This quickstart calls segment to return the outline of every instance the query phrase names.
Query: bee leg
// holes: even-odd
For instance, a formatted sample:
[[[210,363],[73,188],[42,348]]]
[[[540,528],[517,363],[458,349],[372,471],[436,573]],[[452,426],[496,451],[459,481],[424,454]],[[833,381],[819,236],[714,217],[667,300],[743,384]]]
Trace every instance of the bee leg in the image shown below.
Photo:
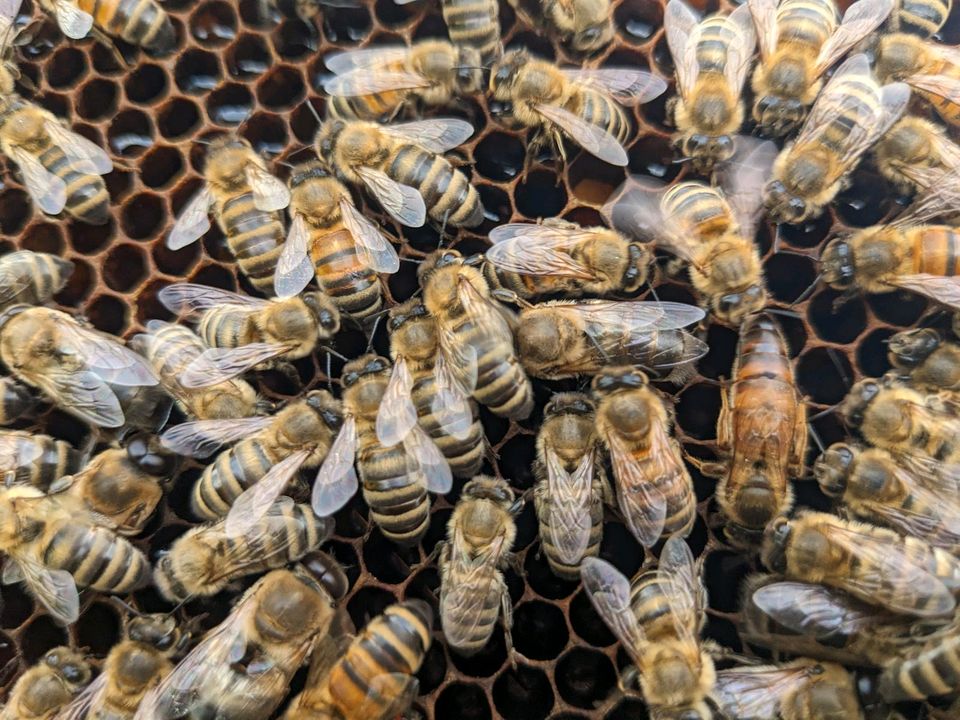
[[[679,258],[672,258],[665,263],[664,270],[667,276],[671,278],[677,278],[686,270],[687,266],[685,261]]]
[[[126,60],[117,47],[112,38],[105,34],[104,32],[94,25],[90,31],[90,35],[98,42],[107,48],[118,62],[122,69],[129,69],[130,65]]]
[[[730,409],[729,389],[722,389],[720,394],[721,396],[721,407],[717,423],[717,437],[718,447],[723,451],[729,451],[732,446],[732,430],[733,424]]]
[[[555,128],[552,131],[553,142],[556,148],[558,158],[560,162],[560,166],[557,170],[556,177],[556,185],[559,185],[561,181],[561,175],[563,171],[568,165],[568,160],[562,134]]]
[[[664,124],[668,127],[676,127],[675,115],[678,102],[678,96],[673,96],[665,103],[665,113]]]
[[[512,632],[513,615],[512,608],[512,601],[506,584],[501,577],[500,582],[502,617],[504,630],[506,647],[512,668],[516,669],[517,665],[517,658],[518,654],[513,645]]]
[[[618,675],[617,687],[620,693],[624,695],[629,695],[633,693],[635,688],[639,687],[639,669],[634,665],[629,665]]]
[[[299,386],[301,384],[301,380],[299,374],[293,364],[287,361],[282,361],[277,363],[273,369],[281,374],[295,386]]]
[[[726,474],[727,470],[726,463],[718,461],[711,462],[702,460],[686,453],[684,453],[685,460],[697,469],[700,473],[706,477],[715,478],[721,478]]]

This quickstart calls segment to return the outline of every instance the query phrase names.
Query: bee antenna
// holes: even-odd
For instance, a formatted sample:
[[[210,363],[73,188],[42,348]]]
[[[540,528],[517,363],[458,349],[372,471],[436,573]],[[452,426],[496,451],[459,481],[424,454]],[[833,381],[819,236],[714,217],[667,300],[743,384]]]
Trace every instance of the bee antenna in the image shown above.
[[[275,162],[280,165],[284,166],[290,169],[294,169],[294,165],[288,162],[281,160],[276,160],[273,162]]]
[[[685,158],[678,158],[671,161],[671,164],[677,165],[682,164],[689,162],[692,159],[688,157],[683,157]]]
[[[312,145],[306,145],[294,151],[287,156],[288,160],[292,159],[296,155],[305,151],[312,150]]]
[[[253,108],[251,108],[245,115],[240,123],[237,127],[235,131],[236,134],[239,135],[244,127],[251,117],[253,113]]]
[[[816,288],[823,276],[823,272],[819,272],[812,282],[791,304],[796,305],[801,303],[808,299]]]
[[[822,455],[825,451],[825,447],[818,433],[815,428],[812,424],[808,422],[808,432],[810,436],[814,442],[817,446]]]
[[[767,307],[762,311],[765,312],[792,318],[795,319],[801,319],[802,315],[795,311],[777,307]]]
[[[418,265],[422,264],[423,260],[421,259],[417,259],[404,257],[400,257],[399,260],[402,262],[406,262]]]
[[[320,346],[320,349],[324,351],[330,356],[335,356],[340,359],[346,362],[350,360],[350,359],[332,348],[328,346]]]
[[[813,422],[829,415],[835,412],[839,406],[839,403],[835,403],[837,404],[832,405],[820,412],[808,418],[808,424]]]
[[[320,125],[323,125],[323,120],[310,100],[306,99],[304,103],[308,108],[311,113]]]
[[[839,360],[835,349],[829,346],[827,350],[830,358],[841,379],[843,380],[845,387],[849,388],[851,385],[851,381]]]
[[[372,351],[376,333],[378,329],[379,324],[382,318],[382,314],[378,314],[371,328],[370,334],[366,350],[365,352],[368,353]]]
[[[112,596],[108,599],[120,608],[120,609],[125,610],[132,615],[139,617],[143,617],[145,614],[138,610],[120,598],[115,596]]]
[[[651,294],[656,302],[660,302],[660,298],[659,298],[653,285],[650,280],[648,276],[646,284]]]

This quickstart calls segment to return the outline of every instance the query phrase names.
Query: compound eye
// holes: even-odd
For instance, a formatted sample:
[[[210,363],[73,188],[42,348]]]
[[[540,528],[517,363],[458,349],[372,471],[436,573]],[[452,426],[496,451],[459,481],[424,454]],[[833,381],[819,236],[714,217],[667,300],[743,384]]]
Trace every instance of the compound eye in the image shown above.
[[[707,146],[709,139],[703,135],[698,134],[691,136],[689,144],[692,150],[700,150]]]
[[[732,150],[733,144],[732,139],[728,136],[721,136],[716,139],[715,144],[717,149],[724,152]]]
[[[741,296],[738,294],[729,294],[721,297],[721,298],[718,304],[718,309],[722,312],[728,313],[738,307],[741,302]]]
[[[763,112],[769,111],[775,109],[779,104],[779,99],[773,96],[763,96],[758,103],[758,108]]]
[[[582,38],[584,41],[591,42],[595,41],[596,39],[600,37],[601,31],[599,27],[593,27],[586,30],[582,33]]]
[[[806,203],[802,199],[798,198],[792,198],[789,202],[789,207],[797,216],[802,215],[805,211],[806,207]]]
[[[498,69],[494,77],[495,82],[502,84],[507,82],[511,75],[511,68],[505,66]]]

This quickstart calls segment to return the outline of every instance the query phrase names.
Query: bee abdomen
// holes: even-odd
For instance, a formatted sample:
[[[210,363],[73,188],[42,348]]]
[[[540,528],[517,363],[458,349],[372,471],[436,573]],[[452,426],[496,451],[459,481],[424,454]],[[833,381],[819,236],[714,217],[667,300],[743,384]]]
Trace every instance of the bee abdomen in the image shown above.
[[[478,193],[463,173],[453,167],[447,159],[442,156],[424,150],[414,145],[404,145],[396,153],[387,171],[388,175],[398,182],[416,188],[422,195],[430,217],[437,222],[445,221],[452,226],[474,227],[483,221],[483,210]]]
[[[233,348],[245,344],[248,340],[250,330],[248,313],[237,312],[235,308],[225,307],[210,309],[204,313],[197,327],[197,332],[209,347]]]
[[[168,51],[176,40],[171,21],[162,8],[153,0],[118,0],[114,3],[106,2],[91,2],[91,0],[79,0],[78,5],[94,16],[98,23],[111,33],[119,36],[127,42],[157,51]]]
[[[23,417],[33,409],[34,405],[33,397],[27,388],[11,378],[0,378],[0,425],[8,425]]]
[[[938,32],[945,23],[950,13],[952,5],[952,0],[900,0],[891,15],[891,23],[895,32],[906,32],[927,38],[931,37]]]
[[[482,64],[489,65],[502,55],[502,48],[498,15],[498,3],[492,0],[442,0],[442,13],[447,26],[449,35],[454,44],[476,48],[480,54]]]
[[[731,44],[736,40],[725,16],[711,16],[700,23],[700,35],[696,50],[696,56],[701,72],[709,72],[722,73],[727,63],[727,57]]]
[[[478,473],[483,461],[483,430],[478,419],[475,407],[473,409],[473,421],[466,436],[461,439],[453,436],[444,430],[432,409],[432,403],[436,393],[436,384],[432,371],[428,371],[415,378],[412,397],[418,413],[420,424],[435,443],[447,460],[453,474],[457,477],[472,477]]]
[[[580,563],[569,564],[560,559],[560,553],[552,541],[552,530],[554,519],[555,500],[549,496],[544,481],[537,490],[539,491],[535,496],[536,512],[540,528],[539,532],[543,550],[551,569],[557,576],[567,580],[576,581],[580,579]],[[602,537],[603,504],[601,496],[598,492],[591,502],[590,511],[591,528],[588,542],[581,559],[598,556]]]
[[[831,0],[788,0],[779,6],[777,14],[780,42],[787,41],[793,43],[807,44],[819,51],[820,46],[826,42],[837,26],[838,20],[836,7]]]
[[[247,192],[225,201],[220,212],[220,221],[230,247],[241,269],[259,291],[272,297],[274,273],[286,237],[280,213],[263,211],[256,208],[252,192]]]
[[[913,271],[917,273],[925,273],[942,276],[955,276],[960,270],[960,231],[947,226],[927,226],[914,230]]]
[[[259,439],[249,438],[238,443],[231,449],[220,453],[213,464],[209,465],[194,485],[191,501],[191,508],[195,515],[204,520],[214,520],[226,515],[240,494],[264,476],[275,463],[283,459],[268,452]]]
[[[879,690],[884,699],[890,702],[921,700],[929,697],[956,692],[960,687],[960,636],[953,636],[937,642],[936,646],[929,647],[916,656],[895,662],[885,669],[880,678]]]
[[[312,254],[317,280],[341,311],[361,320],[380,311],[383,305],[382,287],[377,274],[360,262],[353,237],[347,230],[341,228],[336,230],[319,232],[312,246]]]
[[[702,237],[726,231],[732,223],[732,213],[723,199],[715,189],[695,182],[677,184],[665,192],[662,202],[664,215],[688,218],[691,226],[696,226],[697,234]]]
[[[103,225],[108,221],[110,198],[102,177],[94,174],[84,174],[72,169],[70,161],[61,148],[51,144],[37,158],[46,170],[62,180],[66,186],[66,201],[65,210],[74,217],[84,222],[95,225]]]
[[[62,523],[49,538],[43,551],[43,563],[50,567],[70,572],[79,586],[92,588],[100,591],[123,594],[144,586],[150,578],[150,568],[145,556],[126,539],[118,536],[106,528],[77,524],[68,521]]]
[[[369,449],[360,455],[357,463],[361,478],[364,498],[370,508],[371,517],[381,529],[385,537],[401,545],[415,545],[421,540],[429,525],[430,500],[420,475],[409,473],[407,455],[402,445],[385,448],[381,447],[374,438],[360,442]]]
[[[631,133],[631,124],[621,105],[607,95],[589,90],[581,91],[580,116],[588,122],[603,129],[618,140],[622,144],[628,139]]]
[[[467,589],[461,593],[463,597],[478,598],[483,596],[483,606],[477,607],[475,603],[469,608],[447,608],[441,615],[444,626],[469,624],[473,626],[470,635],[455,645],[457,652],[465,656],[474,655],[486,646],[494,631],[500,615],[503,580],[501,572],[493,568],[486,568],[485,572],[471,573],[476,577],[451,578],[452,581],[467,585]],[[496,576],[491,580],[488,573],[492,573]],[[449,641],[450,633],[445,631]],[[482,559],[474,562],[486,562]]]

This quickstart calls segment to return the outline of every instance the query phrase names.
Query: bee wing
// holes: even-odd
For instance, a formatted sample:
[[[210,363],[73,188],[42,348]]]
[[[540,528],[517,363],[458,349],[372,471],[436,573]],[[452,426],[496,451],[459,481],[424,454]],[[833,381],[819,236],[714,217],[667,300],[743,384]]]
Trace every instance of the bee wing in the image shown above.
[[[631,301],[598,300],[560,305],[581,317],[586,323],[611,328],[618,328],[630,336],[654,328],[663,330],[684,328],[700,322],[705,316],[704,310],[698,306],[667,301]]]
[[[399,672],[378,674],[371,679],[367,688],[366,695],[351,713],[351,717],[362,718],[392,718],[400,716],[408,710],[419,693],[419,682],[416,677]]]
[[[404,60],[409,55],[410,49],[403,45],[388,45],[381,47],[330,53],[323,59],[326,66],[332,73],[341,74],[359,68],[373,67],[391,64]]]
[[[319,470],[313,485],[311,503],[315,514],[319,517],[331,516],[351,499],[358,489],[358,481],[354,466],[357,447],[357,435],[355,421],[352,415],[346,415],[342,426]]]
[[[859,602],[842,592],[822,585],[785,581],[768,584],[755,590],[751,598],[754,605],[778,623],[795,632],[817,638],[827,638],[837,635],[851,635],[873,626],[882,612],[876,608]]]
[[[399,258],[393,246],[376,225],[363,216],[349,200],[343,198],[339,204],[344,224],[353,237],[358,255],[363,264],[376,272],[389,273],[395,273],[399,268]]]
[[[583,558],[580,574],[587,595],[596,611],[620,642],[624,649],[634,660],[638,658],[647,639],[631,607],[630,581],[612,565],[604,560],[594,557]]]
[[[415,188],[398,183],[390,178],[383,172],[372,168],[360,167],[357,172],[367,189],[380,203],[386,212],[398,222],[409,227],[420,227],[426,222],[426,208],[423,198]]]
[[[890,284],[900,288],[908,290],[931,299],[941,304],[960,309],[960,277],[931,275],[926,273],[917,273],[917,274],[897,276],[889,280]]]
[[[667,83],[657,76],[645,71],[631,68],[601,68],[571,69],[561,69],[570,81],[587,88],[607,93],[622,103],[646,103],[663,94],[667,88]]]
[[[266,362],[284,354],[288,349],[287,345],[264,343],[252,343],[235,348],[209,348],[191,362],[180,375],[179,380],[183,387],[191,389],[213,386],[243,374]]]
[[[311,453],[309,449],[300,449],[275,465],[259,480],[242,492],[231,507],[226,517],[224,528],[226,537],[233,539],[246,535],[263,519]]]
[[[58,120],[51,118],[45,122],[44,127],[54,144],[59,146],[69,160],[71,168],[82,174],[103,175],[112,171],[113,167],[112,161],[104,150],[88,139],[67,129]]]
[[[265,212],[279,211],[287,207],[290,202],[290,192],[287,186],[267,170],[252,162],[245,166],[244,171],[252,192],[255,208]]]
[[[387,125],[383,127],[383,132],[396,137],[402,140],[416,144],[429,151],[440,154],[457,147],[463,143],[473,135],[475,129],[468,121],[452,118],[435,118],[431,119]]]
[[[916,452],[901,452],[892,453],[898,465],[911,474],[912,478],[935,490],[956,496],[960,494],[960,465],[953,462],[944,462]]]
[[[64,707],[54,716],[52,720],[85,720],[90,712],[97,708],[101,707],[106,697],[108,673],[103,672],[84,688],[82,692],[73,699],[69,704]]]
[[[537,104],[533,108],[549,121],[555,124],[588,152],[598,158],[610,164],[617,166],[626,166],[629,160],[626,152],[618,140],[605,130],[598,126],[587,122],[573,113],[555,105]]]
[[[683,0],[670,0],[665,10],[664,25],[667,41],[675,67],[678,89],[684,99],[688,98],[696,82],[699,71],[699,64],[696,57],[696,48],[700,33],[698,17]]]
[[[450,370],[445,354],[441,352],[436,355],[434,368],[435,386],[435,392],[431,402],[431,411],[435,416],[442,430],[453,437],[461,440],[468,437],[473,423],[473,411],[469,399],[469,394],[463,392]]]
[[[326,79],[323,84],[324,91],[330,96],[349,97],[363,96],[393,91],[411,90],[430,87],[431,83],[421,75],[411,72],[391,70],[387,71],[375,65],[365,67],[355,68],[345,73]]]
[[[210,456],[222,445],[232,443],[262,431],[272,422],[273,418],[269,416],[259,416],[255,417],[191,421],[168,428],[160,437],[161,444],[166,448],[178,454],[190,457],[203,458]]]
[[[31,154],[21,148],[13,148],[10,155],[20,169],[27,191],[43,212],[50,215],[58,214],[65,208],[67,196],[65,183],[59,178],[46,170],[40,162]]]
[[[753,237],[756,221],[762,210],[763,190],[772,175],[773,166],[779,151],[774,143],[741,136],[736,139],[735,153],[731,160],[720,164],[717,169],[716,178],[736,218],[739,227],[744,236]]]
[[[898,532],[905,535],[922,538],[935,538],[936,542],[930,543],[942,547],[945,542],[955,545],[960,544],[960,508],[953,494],[935,491],[929,487],[916,483],[910,475],[902,471],[898,471],[901,481],[907,483],[910,489],[912,504],[915,500],[917,510],[902,506],[892,506],[886,503],[867,501],[864,506]]]
[[[954,104],[960,104],[960,80],[945,74],[914,74],[907,79],[908,84],[917,89],[934,95]],[[956,66],[960,70],[960,62]]]
[[[452,489],[452,474],[448,462],[434,442],[419,425],[415,425],[403,440],[404,446],[409,460],[413,462],[414,467],[410,467],[410,471],[422,473],[427,490],[439,494],[446,494]]]
[[[61,32],[68,38],[77,40],[85,38],[93,26],[94,20],[93,16],[83,11],[69,0],[56,0],[54,6],[54,13]]]
[[[210,228],[209,214],[214,202],[214,196],[208,185],[204,184],[200,190],[192,197],[178,217],[167,239],[166,245],[169,249],[176,250],[191,244],[204,235]]]
[[[820,75],[836,62],[864,38],[878,28],[891,12],[895,4],[894,0],[860,0],[850,6],[846,11],[840,24],[822,47],[816,62],[816,76]]]
[[[679,638],[689,645],[698,648],[697,631],[702,610],[699,606],[699,580],[695,561],[687,543],[677,535],[672,535],[665,543],[660,555],[657,573],[658,582],[666,589],[664,595],[667,600],[673,624]]]
[[[393,446],[402,441],[417,423],[418,415],[411,396],[414,383],[404,358],[399,356],[394,364],[390,378],[377,412],[375,427],[378,440],[385,447]]]
[[[569,251],[593,238],[597,232],[577,228],[553,227],[535,224],[518,223],[500,226],[490,231],[490,239],[494,244],[486,251],[486,258],[501,270],[530,275],[556,275],[587,280],[595,280],[597,275],[572,257]]]
[[[39,458],[43,452],[41,443],[31,442],[22,436],[14,435],[0,434],[0,472],[13,471],[30,463]]]
[[[758,40],[759,49],[763,60],[767,60],[775,51],[777,46],[779,33],[777,19],[778,0],[748,0],[747,5],[752,15]]]
[[[649,470],[642,471],[635,460],[626,449],[618,438],[611,436],[606,439],[616,482],[616,487],[619,506],[630,531],[645,548],[652,547],[659,539],[663,531],[667,508],[666,499],[660,490],[652,485],[645,475]]]
[[[960,167],[956,167],[945,173],[936,184],[926,189],[916,197],[911,205],[891,224],[898,227],[921,224],[946,214],[960,211]]]
[[[262,299],[243,295],[219,288],[190,283],[174,283],[161,289],[158,294],[158,298],[164,306],[172,313],[198,313],[217,308],[230,307],[251,312],[263,309],[269,305],[269,301]]]
[[[299,294],[309,283],[315,274],[315,268],[309,254],[310,231],[302,214],[296,212],[293,217],[287,237],[277,262],[274,279],[274,290],[277,296],[281,298],[293,297]]]
[[[26,379],[56,401],[58,405],[92,424],[104,427],[121,427],[125,420],[123,412],[118,400],[112,389],[100,375],[90,370],[67,371],[62,369],[57,369],[37,373],[21,371]]]
[[[717,702],[726,717],[736,718],[740,720],[758,720],[780,717],[779,710],[781,702],[789,693],[799,691],[806,683],[809,677],[810,668],[806,666],[785,668],[773,667],[746,667],[718,670],[714,689]]]
[[[7,564],[15,563],[16,569],[11,571],[21,581],[25,583],[27,587],[44,606],[58,623],[68,625],[76,622],[79,616],[79,594],[73,576],[67,571],[48,568],[36,557],[23,553],[19,553],[7,559]],[[5,564],[4,574],[5,583],[8,576]]]
[[[756,34],[750,10],[747,5],[741,5],[726,17],[726,24],[733,32],[734,40],[728,45],[724,73],[727,83],[737,94],[741,92],[750,67],[756,44]]]
[[[474,637],[477,629],[484,620],[486,604],[497,578],[496,568],[505,548],[503,538],[499,537],[490,544],[482,555],[472,559],[465,551],[457,550],[468,546],[462,530],[458,528],[455,532],[451,545],[454,549],[449,559],[449,576],[457,581],[441,585],[440,611],[443,633],[450,645],[460,646]],[[446,618],[455,618],[455,622],[448,622]]]
[[[69,316],[56,315],[54,318],[60,333],[61,343],[60,351],[64,353],[72,352],[82,358],[87,368],[107,382],[123,386],[150,386],[158,384],[158,380],[148,362],[140,355],[116,341],[111,337],[81,325]]]
[[[553,449],[547,449],[546,453],[547,489],[552,502],[553,515],[549,527],[550,540],[558,552],[559,559],[569,565],[576,565],[582,558],[588,546],[592,527],[590,509],[595,459],[592,451],[584,455],[579,464],[572,472],[567,472]]]

